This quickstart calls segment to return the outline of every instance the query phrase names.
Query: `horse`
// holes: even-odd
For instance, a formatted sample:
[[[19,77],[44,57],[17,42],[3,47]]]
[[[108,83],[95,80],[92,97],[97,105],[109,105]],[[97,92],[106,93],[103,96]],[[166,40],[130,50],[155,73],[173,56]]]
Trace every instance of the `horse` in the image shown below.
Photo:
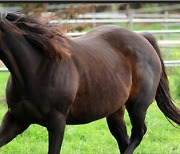
[[[9,70],[10,74],[7,84],[6,93],[6,98],[8,109],[3,118],[0,128],[0,148],[12,140],[19,134],[23,133],[31,124],[38,124],[47,128],[49,141],[48,154],[56,154],[60,153],[65,127],[67,125],[85,124],[102,118],[106,118],[109,129],[116,140],[121,154],[131,154],[141,142],[146,132],[145,118],[147,109],[155,99],[159,108],[166,117],[171,120],[180,125],[180,111],[173,103],[170,94],[167,77],[164,64],[155,38],[149,33],[138,34],[127,29],[118,26],[112,25],[99,26],[82,36],[74,38],[69,38],[62,30],[60,25],[51,23],[37,17],[21,15],[14,13],[0,13],[0,58]],[[124,113],[127,109],[132,126],[131,135],[128,136],[124,119]]]

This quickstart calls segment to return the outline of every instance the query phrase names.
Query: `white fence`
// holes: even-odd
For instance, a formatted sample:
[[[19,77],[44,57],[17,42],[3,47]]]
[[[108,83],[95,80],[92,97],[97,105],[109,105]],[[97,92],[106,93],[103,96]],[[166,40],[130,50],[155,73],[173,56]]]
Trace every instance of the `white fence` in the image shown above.
[[[63,20],[59,19],[57,20],[53,20],[50,22],[55,23],[60,23],[65,24],[63,23],[70,24],[83,24],[87,23],[94,24],[107,24],[124,23],[131,23],[129,22],[136,23],[179,23],[180,21],[180,19],[160,19],[162,18],[158,19],[154,18],[153,19],[149,19],[133,18],[129,18],[131,19],[125,18],[127,19],[79,19]]]
[[[164,61],[165,66],[168,67],[175,67],[180,66],[180,60],[166,60],[168,61]]]
[[[94,19],[92,18],[101,19],[123,19],[127,18],[127,15],[124,13],[119,13],[105,12],[101,13],[101,12],[99,13],[94,13],[80,14],[78,17],[78,19]],[[177,19],[175,18],[180,18],[180,14],[153,14],[155,13],[151,14],[138,14],[132,13],[132,16],[135,18],[172,18]]]
[[[0,72],[8,72],[9,70],[5,67],[1,68],[0,66]]]
[[[125,12],[123,13],[115,13],[109,12],[97,13],[93,12],[95,13],[80,14],[76,19],[72,19],[66,20],[58,19],[51,21],[52,23],[69,24],[90,24],[94,27],[96,27],[97,24],[111,24],[124,23],[128,24],[131,30],[133,30],[133,25],[137,23],[159,23],[164,25],[165,29],[168,29],[168,27],[173,25],[178,26],[180,26],[180,15],[178,14],[168,14],[168,12],[166,12],[163,14],[141,14],[131,13],[128,15],[127,16]]]

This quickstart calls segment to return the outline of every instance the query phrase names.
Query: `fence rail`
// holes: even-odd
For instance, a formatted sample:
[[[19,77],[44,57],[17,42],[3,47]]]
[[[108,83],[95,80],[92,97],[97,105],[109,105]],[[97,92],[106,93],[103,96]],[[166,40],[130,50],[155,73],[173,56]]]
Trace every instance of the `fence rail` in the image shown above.
[[[9,70],[5,67],[1,68],[0,67],[0,72],[8,72]]]
[[[131,23],[129,22],[138,23],[179,23],[180,21],[180,19],[155,19],[157,18],[153,19],[141,19],[136,18],[130,19],[132,18],[128,19],[129,18],[125,19],[79,19],[63,20],[59,19],[50,21],[53,23],[58,23],[75,24],[82,24],[86,23],[95,24],[93,23],[100,24],[105,24],[122,23]]]
[[[127,17],[128,16],[124,13],[117,13],[107,12],[104,12],[100,13],[94,13],[80,14],[78,17],[78,19],[94,19],[92,18],[97,19],[126,19]],[[131,15],[135,18],[174,18],[172,19],[180,18],[180,14],[148,14],[144,13],[146,14],[140,14],[132,13],[129,15]]]
[[[180,46],[180,40],[162,40],[158,41],[159,46],[162,47],[174,47],[179,48]]]
[[[165,66],[168,67],[173,67],[178,66],[179,68],[180,64],[180,60],[166,60],[168,61],[164,61]]]

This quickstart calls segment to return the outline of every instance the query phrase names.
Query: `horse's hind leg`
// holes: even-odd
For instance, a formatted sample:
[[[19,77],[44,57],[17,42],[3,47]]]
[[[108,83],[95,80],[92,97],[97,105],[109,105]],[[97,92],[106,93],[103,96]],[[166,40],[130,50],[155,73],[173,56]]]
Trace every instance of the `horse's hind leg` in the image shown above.
[[[124,114],[125,108],[123,107],[117,111],[109,116],[107,117],[107,121],[109,129],[112,134],[117,141],[121,154],[122,152],[123,154],[126,149],[129,143],[129,138],[127,132],[126,126],[124,120]]]
[[[1,147],[9,142],[13,139],[19,134],[21,133],[28,128],[29,125],[23,124],[18,121],[14,118],[15,117],[10,114],[12,113],[7,112],[4,117],[2,123],[0,127],[0,147]]]
[[[141,142],[143,137],[145,134],[147,129],[145,123],[144,124],[147,108],[148,108],[150,104],[150,100],[149,103],[146,104],[134,102],[128,102],[127,107],[127,108],[131,122],[132,126],[130,141],[129,145],[126,150],[125,153],[126,154],[132,154],[135,149],[140,143]]]

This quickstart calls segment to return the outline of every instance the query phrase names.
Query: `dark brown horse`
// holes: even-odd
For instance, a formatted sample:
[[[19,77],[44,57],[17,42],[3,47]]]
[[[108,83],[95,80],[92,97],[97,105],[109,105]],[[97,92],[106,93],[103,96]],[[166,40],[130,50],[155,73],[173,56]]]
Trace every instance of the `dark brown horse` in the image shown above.
[[[0,58],[8,68],[11,74],[8,81],[6,95],[8,107],[8,111],[5,115],[0,128],[0,147],[4,145],[28,128],[30,124],[36,123],[46,127],[49,133],[49,154],[58,154],[60,151],[64,130],[66,124],[84,124],[106,117],[110,131],[117,141],[121,153],[130,154],[140,143],[146,131],[146,127],[144,123],[146,112],[149,106],[155,98],[160,109],[167,117],[179,125],[180,123],[180,112],[172,103],[168,87],[168,82],[163,62],[155,40],[150,34],[139,35],[126,29],[111,25],[98,27],[83,36],[72,39],[65,37],[59,30],[57,25],[46,23],[38,19],[30,17],[25,17],[15,14],[9,13],[7,14],[0,14]],[[130,140],[127,134],[126,126],[123,118],[126,107],[132,124],[132,130]]]

